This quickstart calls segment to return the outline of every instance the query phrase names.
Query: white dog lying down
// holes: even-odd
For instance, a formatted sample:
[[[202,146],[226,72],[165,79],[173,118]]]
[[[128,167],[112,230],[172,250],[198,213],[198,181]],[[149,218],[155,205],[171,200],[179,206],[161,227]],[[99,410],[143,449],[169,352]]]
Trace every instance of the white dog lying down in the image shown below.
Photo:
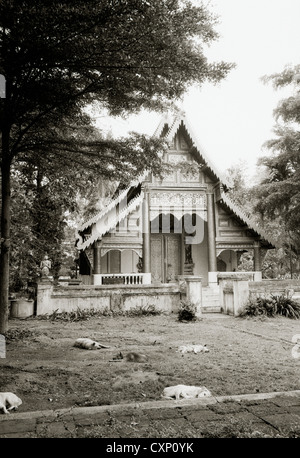
[[[104,348],[111,348],[108,346],[106,346],[100,343],[88,338],[80,338],[76,339],[74,346],[77,347],[85,349],[92,350]]]
[[[174,386],[166,387],[163,392],[162,397],[166,399],[171,399],[175,398],[177,401],[181,397],[186,399],[193,398],[206,397],[211,396],[211,394],[209,390],[205,387],[201,387],[181,385],[178,385]]]
[[[191,352],[197,353],[202,352],[209,352],[208,347],[207,349],[206,345],[185,345],[179,347],[178,352],[184,353]]]
[[[22,404],[22,400],[15,395],[14,393],[8,392],[3,392],[1,393],[0,394],[0,409],[1,411],[2,409],[5,414],[11,413],[8,411],[15,409],[16,409]]]

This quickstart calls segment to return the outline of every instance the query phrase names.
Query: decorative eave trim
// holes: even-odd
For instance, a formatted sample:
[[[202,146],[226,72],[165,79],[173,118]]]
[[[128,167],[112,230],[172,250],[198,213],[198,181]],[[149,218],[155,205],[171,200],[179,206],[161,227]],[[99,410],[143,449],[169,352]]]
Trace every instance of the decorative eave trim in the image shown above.
[[[221,191],[220,198],[219,202],[224,204],[241,220],[247,225],[249,229],[254,231],[263,240],[269,245],[269,248],[275,248],[276,244],[257,224],[257,223],[244,213],[242,209],[227,196],[224,191]]]
[[[78,227],[78,232],[80,232],[94,224],[102,218],[111,210],[119,204],[126,196],[129,191],[132,187],[137,186],[144,181],[146,177],[149,172],[148,171],[143,174],[139,176],[137,180],[133,180],[128,187],[119,194],[116,198],[112,199],[108,205],[103,209],[92,217],[83,223]]]
[[[77,250],[84,250],[91,246],[94,242],[100,239],[108,232],[115,227],[122,221],[140,205],[143,200],[144,196],[143,191],[139,195],[132,199],[129,203],[116,217],[112,219],[108,225],[103,225],[99,230],[94,230],[90,237],[89,237],[84,241],[80,236],[77,246]],[[99,218],[96,220],[99,221]]]

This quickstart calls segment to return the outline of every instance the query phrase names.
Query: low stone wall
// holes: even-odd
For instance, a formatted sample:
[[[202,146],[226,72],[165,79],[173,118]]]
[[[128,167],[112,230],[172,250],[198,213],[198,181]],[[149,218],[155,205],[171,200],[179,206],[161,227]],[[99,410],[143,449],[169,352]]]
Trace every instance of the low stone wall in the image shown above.
[[[267,297],[271,295],[279,295],[283,294],[288,291],[289,291],[293,298],[296,300],[300,299],[300,280],[288,279],[290,280],[265,280],[258,282],[249,282],[249,292],[250,296],[265,296]]]
[[[54,286],[52,282],[42,282],[38,284],[37,299],[37,315],[50,314],[55,311],[62,312],[69,312],[75,310],[94,309],[101,311],[116,311],[121,310],[126,311],[136,307],[142,307],[153,306],[158,310],[167,313],[177,312],[180,304],[181,295],[179,286],[175,285],[165,285],[161,286],[145,285],[121,285],[92,286],[86,285]]]
[[[260,297],[258,296],[266,297],[281,295],[287,293],[296,301],[300,302],[300,280],[271,280],[253,281],[247,277],[247,273],[234,273],[230,274],[219,274],[220,298],[221,311],[227,314],[237,316],[242,308],[250,298]]]

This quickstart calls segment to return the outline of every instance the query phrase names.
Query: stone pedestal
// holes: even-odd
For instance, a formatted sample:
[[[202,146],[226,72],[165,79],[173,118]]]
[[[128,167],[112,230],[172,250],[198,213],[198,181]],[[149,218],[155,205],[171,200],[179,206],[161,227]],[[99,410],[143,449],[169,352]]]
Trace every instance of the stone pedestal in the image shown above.
[[[38,283],[37,294],[37,309],[36,314],[39,315],[47,314],[49,311],[49,305],[51,301],[51,297],[53,290],[53,282],[49,280],[43,280]]]
[[[100,274],[93,274],[93,285],[102,285],[102,275]]]
[[[186,283],[186,300],[190,302],[196,309],[196,317],[201,317],[202,313],[202,277],[198,276],[185,276],[184,279]]]
[[[148,273],[144,273],[143,278],[143,284],[146,285],[150,285],[151,283],[151,274],[149,271]]]
[[[218,281],[218,272],[208,272],[208,282],[209,286],[213,286],[217,285]]]
[[[262,273],[261,271],[258,271],[254,272],[254,281],[258,281],[258,282],[262,281]]]
[[[234,316],[238,316],[241,310],[246,304],[248,300],[249,296],[249,284],[248,280],[238,279],[234,279],[233,282],[233,312]]]
[[[34,301],[32,300],[28,300],[24,298],[18,298],[20,299],[12,300],[11,303],[11,307],[10,316],[14,318],[25,318],[33,315],[34,313]]]
[[[219,278],[220,292],[220,303],[221,309],[224,313],[235,316],[238,316],[240,311],[246,304],[249,298],[249,281],[250,273],[219,273],[218,278]]]

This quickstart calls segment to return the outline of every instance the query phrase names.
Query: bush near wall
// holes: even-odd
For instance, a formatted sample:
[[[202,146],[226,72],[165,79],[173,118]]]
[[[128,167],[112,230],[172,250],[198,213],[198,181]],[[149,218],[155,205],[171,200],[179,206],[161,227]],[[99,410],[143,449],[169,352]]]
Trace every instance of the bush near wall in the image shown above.
[[[180,305],[178,312],[178,320],[181,321],[196,321],[197,317],[196,316],[196,309],[194,305],[189,301],[181,300]]]
[[[248,316],[262,316],[273,317],[279,315],[294,319],[300,319],[300,304],[294,300],[292,298],[288,293],[285,293],[280,295],[270,295],[270,297],[262,297],[250,298],[245,306],[240,313],[239,316],[243,317]]]

